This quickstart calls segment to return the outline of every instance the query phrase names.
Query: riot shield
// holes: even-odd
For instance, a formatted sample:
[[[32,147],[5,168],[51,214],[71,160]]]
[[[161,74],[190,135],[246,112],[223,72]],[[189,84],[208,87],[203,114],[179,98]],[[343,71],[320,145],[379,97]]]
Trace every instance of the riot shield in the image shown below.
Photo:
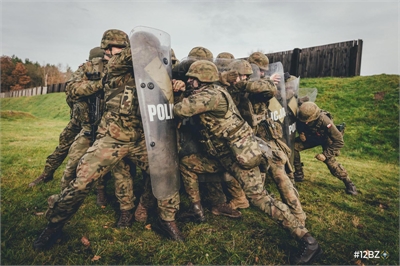
[[[285,85],[284,78],[283,66],[281,62],[277,62],[269,64],[269,68],[265,75],[270,77],[274,75],[280,75],[280,81],[277,85],[277,94],[269,101],[268,110],[268,114],[271,119],[281,124],[283,133],[283,141],[289,146],[290,141],[290,137],[289,122],[287,118],[288,109],[287,102]]]
[[[180,189],[180,176],[177,146],[176,126],[173,114],[173,107],[174,101],[171,81],[170,36],[166,33],[157,29],[139,26],[133,29],[130,34],[130,40],[132,55],[132,60],[139,103],[148,154],[149,167],[153,193],[156,198],[160,200],[169,198]]]
[[[318,91],[317,88],[299,88],[298,98],[298,102],[299,106],[303,103],[308,101],[315,102],[317,95]]]
[[[296,78],[295,76],[291,76],[286,82],[285,85],[287,105],[287,116],[286,118],[288,126],[288,141],[287,145],[292,151],[290,158],[289,158],[292,165],[294,160],[294,146],[296,135],[296,124],[298,108],[298,97],[300,78]]]
[[[251,65],[253,72],[254,73],[250,75],[249,80],[251,81],[255,81],[260,79],[260,69],[256,64],[252,63],[249,65]]]

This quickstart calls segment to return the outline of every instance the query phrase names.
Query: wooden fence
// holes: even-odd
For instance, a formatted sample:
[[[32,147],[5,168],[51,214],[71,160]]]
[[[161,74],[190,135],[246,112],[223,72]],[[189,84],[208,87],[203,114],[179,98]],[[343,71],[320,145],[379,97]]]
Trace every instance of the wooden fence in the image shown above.
[[[325,77],[345,77],[360,76],[363,41],[361,39],[319,46],[301,49],[295,48],[294,50],[267,54],[270,63],[277,62],[282,62],[284,68],[284,72],[288,72],[292,75],[304,78]]]
[[[292,75],[303,78],[326,77],[345,77],[358,76],[360,75],[363,40],[355,40],[331,44],[301,49],[296,47],[294,50],[265,54],[268,56],[270,63],[277,62],[282,62],[284,68],[284,72],[288,72]],[[0,93],[0,98],[12,97],[29,96],[65,91],[65,83],[52,84],[47,87],[33,88],[15,91]]]

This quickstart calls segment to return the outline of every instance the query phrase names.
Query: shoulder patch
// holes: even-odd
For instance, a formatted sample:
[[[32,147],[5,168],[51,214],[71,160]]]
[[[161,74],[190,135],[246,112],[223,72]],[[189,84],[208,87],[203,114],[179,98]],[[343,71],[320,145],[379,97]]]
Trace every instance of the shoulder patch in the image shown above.
[[[330,128],[332,125],[330,122],[327,126],[327,128]]]

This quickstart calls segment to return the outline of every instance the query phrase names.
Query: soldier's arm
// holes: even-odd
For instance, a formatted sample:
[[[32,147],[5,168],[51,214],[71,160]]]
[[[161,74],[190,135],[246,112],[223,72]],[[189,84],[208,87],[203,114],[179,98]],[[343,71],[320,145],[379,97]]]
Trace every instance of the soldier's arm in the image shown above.
[[[179,117],[184,118],[188,118],[201,113],[212,111],[216,110],[218,108],[221,101],[226,101],[220,92],[206,89],[202,91],[185,98],[183,98],[181,102],[177,103],[174,107],[174,114]]]
[[[324,120],[323,123],[323,127],[325,127],[327,131],[327,135],[332,141],[327,147],[325,151],[322,153],[324,154],[326,158],[330,158],[334,156],[335,152],[339,151],[343,146],[344,148],[344,142],[343,137],[339,130],[337,129],[332,120],[328,117],[324,115],[323,115],[322,119]]]
[[[73,75],[73,76],[67,85],[66,91],[69,97],[76,100],[83,97],[89,96],[95,93],[103,88],[102,82],[100,78],[100,80],[89,80],[85,73],[86,73],[86,69],[85,65],[82,65]]]
[[[253,81],[241,81],[235,84],[234,86],[240,91],[247,92],[253,94],[259,94],[259,96],[264,98],[267,100],[271,99],[276,93],[277,92],[277,88],[275,84],[269,79],[259,79],[261,80]]]

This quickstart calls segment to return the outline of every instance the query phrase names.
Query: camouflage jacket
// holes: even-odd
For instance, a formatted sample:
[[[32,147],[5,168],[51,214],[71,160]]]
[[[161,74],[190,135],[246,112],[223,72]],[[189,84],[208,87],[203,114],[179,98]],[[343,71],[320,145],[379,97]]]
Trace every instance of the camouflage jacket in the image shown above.
[[[103,116],[102,125],[104,124],[105,128],[105,133],[115,139],[130,142],[135,141],[142,137],[143,137],[143,126],[142,126],[138,100],[135,83],[133,71],[132,59],[130,47],[128,47],[123,49],[121,53],[113,56],[109,61],[107,65],[107,79],[104,88],[104,98],[106,103],[105,112]]]
[[[335,152],[339,151],[344,145],[343,135],[337,128],[334,124],[332,119],[329,117],[325,111],[321,110],[321,113],[318,119],[314,121],[307,124],[301,121],[297,121],[296,126],[299,134],[304,133],[306,137],[306,142],[314,142],[322,144],[325,148],[323,152],[326,158],[330,158],[334,156]]]
[[[90,61],[88,61],[81,65],[79,67],[73,74],[70,80],[68,80],[65,92],[67,96],[67,100],[70,100],[74,102],[82,100],[86,97],[94,94],[99,91],[103,88],[102,82],[102,78],[106,69],[106,65],[107,61],[100,58],[95,58]]]
[[[177,103],[174,107],[174,114],[179,117],[183,118],[187,118],[198,115],[201,124],[207,131],[215,145],[219,147],[225,146],[226,140],[223,139],[232,131],[243,125],[245,122],[234,104],[232,99],[227,91],[221,87],[215,84],[211,84],[194,91],[189,97],[183,98],[181,102]]]

